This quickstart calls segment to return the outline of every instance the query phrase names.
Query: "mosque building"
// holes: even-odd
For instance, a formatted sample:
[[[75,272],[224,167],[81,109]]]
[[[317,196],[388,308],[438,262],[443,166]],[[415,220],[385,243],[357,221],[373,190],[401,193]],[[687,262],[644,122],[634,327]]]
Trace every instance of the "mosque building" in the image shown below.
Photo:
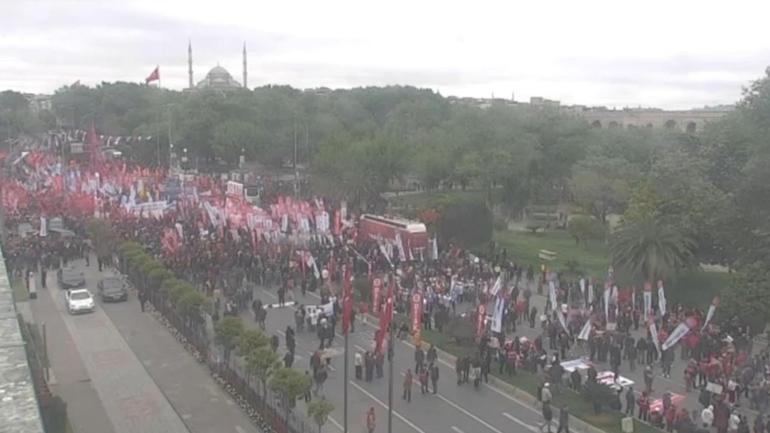
[[[247,81],[247,55],[245,42],[243,48],[243,84],[234,79],[230,73],[223,67],[218,64],[207,73],[204,79],[195,84],[193,76],[193,65],[191,41],[188,45],[188,90],[208,90],[227,91],[237,89],[248,88]]]

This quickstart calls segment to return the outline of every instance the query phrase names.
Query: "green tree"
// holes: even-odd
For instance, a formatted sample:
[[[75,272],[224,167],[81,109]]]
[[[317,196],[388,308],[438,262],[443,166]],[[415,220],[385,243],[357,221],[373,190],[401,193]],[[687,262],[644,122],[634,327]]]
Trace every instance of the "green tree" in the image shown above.
[[[241,154],[245,156],[253,157],[256,153],[258,145],[266,143],[257,143],[261,139],[257,127],[252,123],[241,120],[234,120],[230,119],[223,122],[215,127],[212,139],[213,141],[213,150],[214,154],[231,164],[237,163]]]
[[[296,399],[310,390],[312,384],[310,376],[300,373],[296,370],[289,368],[279,368],[273,375],[270,381],[270,389],[281,397],[285,411],[285,419],[288,421],[290,411],[296,404]]]
[[[308,416],[318,425],[319,433],[321,433],[323,425],[325,425],[328,420],[329,416],[334,410],[334,405],[324,398],[313,400],[308,406]]]
[[[87,231],[93,245],[95,253],[100,260],[105,260],[111,257],[116,248],[117,242],[117,236],[109,221],[104,219],[98,219],[94,218],[88,222]]]
[[[269,343],[267,336],[259,329],[247,329],[241,335],[238,344],[239,351],[243,355],[247,355],[260,348],[267,347]]]
[[[574,200],[587,212],[594,216],[602,222],[606,224],[606,218],[609,212],[621,212],[627,203],[630,193],[630,182],[638,176],[633,169],[625,160],[618,158],[591,157],[577,163],[573,169],[573,174],[569,184]]]
[[[722,292],[720,297],[721,301],[717,310],[717,318],[724,322],[735,322],[748,325],[752,335],[756,335],[764,330],[770,318],[770,266],[765,262],[753,262],[739,267],[733,277],[733,281],[730,287],[726,287]]]
[[[655,219],[649,218],[624,224],[611,236],[610,249],[613,265],[630,277],[643,279],[650,282],[672,276],[676,272],[693,264],[695,244],[691,237],[676,228]]]
[[[493,231],[493,217],[491,211],[484,203],[476,201],[458,201],[447,205],[441,210],[437,228],[440,237],[448,241],[454,242],[465,248],[475,247],[487,242],[491,239]]]
[[[582,243],[585,244],[589,241],[602,241],[606,239],[608,232],[607,225],[596,219],[588,216],[578,215],[570,219],[568,223],[568,230],[570,234],[575,240],[578,245]]]
[[[214,324],[214,330],[217,343],[223,347],[225,360],[229,365],[231,351],[237,345],[244,330],[244,326],[242,320],[238,317],[229,316],[221,319]]]
[[[267,385],[268,381],[281,367],[280,359],[277,354],[268,347],[263,346],[249,352],[246,356],[246,364],[248,373],[257,377],[260,382],[263,395],[263,404],[266,399]]]

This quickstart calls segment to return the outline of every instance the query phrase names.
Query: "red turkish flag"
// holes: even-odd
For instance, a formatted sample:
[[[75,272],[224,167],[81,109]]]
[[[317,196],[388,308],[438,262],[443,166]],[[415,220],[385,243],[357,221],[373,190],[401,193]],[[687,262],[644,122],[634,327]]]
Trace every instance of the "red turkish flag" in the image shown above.
[[[156,67],[152,72],[145,80],[146,84],[151,83],[149,82],[160,80],[159,67],[160,66],[156,66]]]

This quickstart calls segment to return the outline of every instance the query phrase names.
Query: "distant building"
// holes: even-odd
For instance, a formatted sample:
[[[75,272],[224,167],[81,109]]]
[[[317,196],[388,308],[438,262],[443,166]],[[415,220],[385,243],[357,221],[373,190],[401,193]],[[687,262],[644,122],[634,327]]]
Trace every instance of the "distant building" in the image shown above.
[[[204,79],[194,85],[193,70],[193,66],[191,42],[188,42],[188,87],[187,91],[194,90],[214,90],[225,91],[237,89],[247,88],[247,55],[245,42],[243,48],[243,84],[234,79],[230,73],[223,67],[218,64],[207,73]]]
[[[560,101],[547,99],[542,97],[537,96],[530,98],[530,105],[537,107],[556,108],[560,108]]]
[[[35,113],[39,113],[41,111],[52,110],[52,96],[43,94],[24,94],[29,104],[30,110]]]

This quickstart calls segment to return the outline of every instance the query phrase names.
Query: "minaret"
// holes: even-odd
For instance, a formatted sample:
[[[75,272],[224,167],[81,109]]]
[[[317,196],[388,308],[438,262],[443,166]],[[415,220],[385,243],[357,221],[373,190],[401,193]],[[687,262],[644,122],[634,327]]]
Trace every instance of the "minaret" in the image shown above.
[[[247,78],[247,58],[246,45],[244,40],[243,49],[243,87],[247,89],[248,89]]]
[[[192,53],[191,42],[188,38],[188,81],[189,81],[188,85],[190,89],[194,88],[193,75],[193,68]]]

